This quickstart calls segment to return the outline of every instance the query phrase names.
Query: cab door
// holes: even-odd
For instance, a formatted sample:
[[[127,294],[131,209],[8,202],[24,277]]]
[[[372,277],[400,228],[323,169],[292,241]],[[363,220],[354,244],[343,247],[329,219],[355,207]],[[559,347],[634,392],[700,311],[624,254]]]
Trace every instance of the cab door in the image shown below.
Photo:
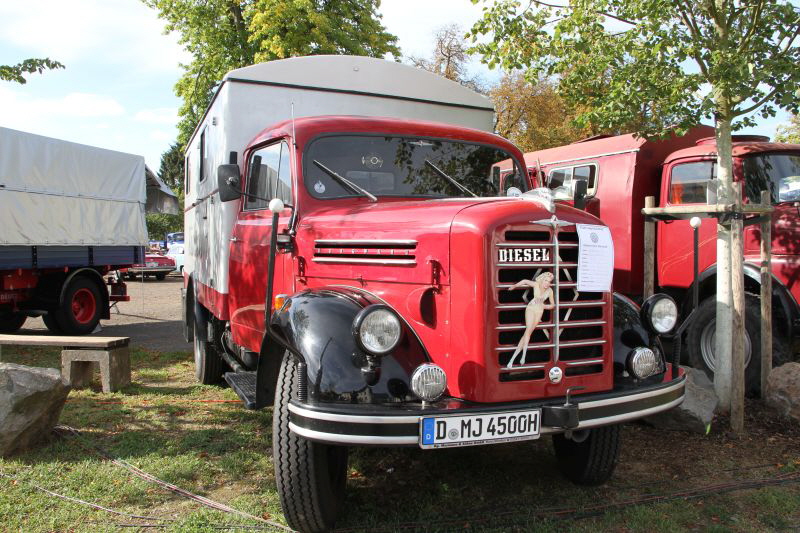
[[[672,220],[659,222],[657,232],[657,284],[662,287],[688,288],[693,280],[693,231],[688,220]],[[706,205],[708,201],[707,194],[710,181],[713,191],[716,185],[716,162],[712,160],[693,159],[680,161],[667,165],[663,171],[660,207],[694,204]],[[702,218],[699,235],[699,271],[702,272],[716,262],[716,249],[717,223],[715,218]]]
[[[231,327],[234,341],[252,351],[259,351],[265,328],[265,302],[272,221],[272,212],[268,209],[269,199],[279,198],[288,206],[292,206],[291,155],[288,143],[284,140],[278,140],[253,150],[246,163],[245,192],[231,239],[229,296]],[[276,256],[274,288],[273,294],[292,293],[291,256],[278,252]],[[287,207],[278,219],[278,232],[285,232],[291,218],[291,209]]]

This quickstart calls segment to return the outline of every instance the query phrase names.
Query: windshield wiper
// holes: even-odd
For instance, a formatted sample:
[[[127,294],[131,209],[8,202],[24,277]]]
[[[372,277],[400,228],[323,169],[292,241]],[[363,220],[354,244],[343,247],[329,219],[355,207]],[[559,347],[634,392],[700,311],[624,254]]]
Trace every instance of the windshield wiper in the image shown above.
[[[313,163],[324,172],[327,174],[341,185],[355,193],[367,197],[372,202],[377,202],[377,197],[366,190],[340,175],[324,165],[317,160],[313,160]]]
[[[424,163],[429,166],[441,177],[445,179],[464,193],[471,195],[473,197],[477,197],[477,195],[468,189],[456,180],[448,175],[429,160],[427,158]]]

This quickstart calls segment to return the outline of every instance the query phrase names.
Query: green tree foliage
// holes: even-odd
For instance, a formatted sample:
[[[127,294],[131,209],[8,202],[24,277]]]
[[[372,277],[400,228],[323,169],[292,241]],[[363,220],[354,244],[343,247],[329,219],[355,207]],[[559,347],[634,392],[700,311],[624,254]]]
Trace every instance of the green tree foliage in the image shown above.
[[[399,56],[396,37],[386,31],[377,12],[380,0],[141,0],[148,6],[157,10],[160,17],[167,21],[166,31],[180,33],[180,42],[192,56],[192,62],[183,66],[184,73],[176,85],[176,93],[183,101],[179,111],[180,119],[178,140],[182,145],[187,142],[209,103],[216,85],[229,70],[265,61],[303,55],[326,54],[346,54],[382,57],[388,54]]]
[[[705,118],[716,118],[736,127],[754,125],[753,117],[744,116],[758,109],[763,117],[774,116],[777,107],[797,111],[800,101],[798,90],[800,51],[796,44],[800,26],[800,10],[789,2],[769,0],[707,0],[695,3],[684,0],[576,0],[560,5],[536,1],[522,3],[517,0],[496,0],[473,27],[471,35],[491,34],[492,40],[475,46],[489,64],[512,68],[532,67],[545,74],[561,76],[560,92],[570,100],[587,104],[587,108],[580,118],[583,124],[593,123],[604,129],[616,130],[644,114],[648,117],[640,126],[643,134],[662,134],[671,129],[686,130]]]
[[[776,137],[776,141],[785,143],[800,144],[800,115],[793,115],[790,119],[789,123],[778,127]]]
[[[27,81],[24,75],[30,73],[41,73],[47,69],[59,69],[64,68],[64,65],[57,61],[47,58],[39,59],[34,58],[27,59],[15,65],[0,65],[0,80],[15,82],[24,85]]]
[[[159,175],[160,179],[178,195],[178,204],[183,207],[184,193],[183,187],[184,167],[184,159],[180,144],[176,141],[161,156]],[[150,240],[164,240],[165,234],[184,230],[184,219],[183,214],[174,215],[168,214],[146,214],[146,221]]]

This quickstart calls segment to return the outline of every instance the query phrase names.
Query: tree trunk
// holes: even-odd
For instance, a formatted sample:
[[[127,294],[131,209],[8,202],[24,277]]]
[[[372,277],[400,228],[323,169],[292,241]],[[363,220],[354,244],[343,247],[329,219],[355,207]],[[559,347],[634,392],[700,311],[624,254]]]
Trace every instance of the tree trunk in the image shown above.
[[[715,355],[715,369],[714,380],[716,393],[720,401],[719,410],[725,413],[730,412],[731,401],[733,328],[732,317],[733,305],[731,287],[731,238],[732,234],[730,222],[718,223],[717,246],[717,289]],[[718,112],[716,120],[716,137],[718,158],[717,175],[718,186],[717,203],[723,205],[732,203],[733,199],[731,122],[729,108],[726,104],[724,96],[718,95]]]

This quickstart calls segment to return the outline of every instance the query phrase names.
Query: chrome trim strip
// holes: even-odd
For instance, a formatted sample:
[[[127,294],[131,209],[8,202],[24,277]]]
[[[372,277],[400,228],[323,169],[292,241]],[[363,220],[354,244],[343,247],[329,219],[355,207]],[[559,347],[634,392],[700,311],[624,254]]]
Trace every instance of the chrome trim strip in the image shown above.
[[[593,360],[571,361],[566,363],[567,366],[580,366],[594,364],[600,364],[604,363],[604,359],[593,359]]]
[[[499,368],[501,373],[510,373],[523,370],[531,370],[542,369],[546,368],[547,364],[534,364],[532,365],[525,365],[515,366],[511,368],[503,367]]]
[[[415,424],[419,422],[419,416],[373,416],[351,415],[329,413],[311,410],[289,403],[289,411],[303,417],[319,420],[348,423],[382,424],[403,423],[413,423]]]
[[[417,265],[416,260],[412,259],[375,258],[353,258],[317,257],[312,258],[312,262],[319,263],[339,264],[344,263],[370,264],[379,265]]]
[[[561,308],[577,307],[604,306],[604,301],[600,301],[589,301],[569,302],[561,304]],[[498,305],[496,309],[501,310],[526,309],[527,304],[502,304]]]
[[[609,417],[594,419],[579,424],[577,429],[588,428],[636,419],[660,412],[668,410],[678,405],[684,401],[684,396],[682,396],[666,404],[639,411],[635,411]]]
[[[598,339],[600,340],[582,341],[569,341],[560,343],[560,347],[575,347],[584,346],[601,345],[606,343],[605,339]],[[534,349],[552,348],[556,346],[552,343],[546,344],[529,344],[529,350]],[[516,346],[510,345],[500,346],[494,349],[499,352],[514,350]]]
[[[374,240],[364,239],[320,239],[315,241],[315,248],[326,247],[350,247],[371,246],[416,246],[419,242],[416,240],[390,239],[378,239]]]
[[[291,431],[305,438],[343,444],[360,444],[367,445],[371,444],[388,445],[398,445],[419,444],[419,436],[380,436],[358,435],[348,435],[320,432],[299,427],[290,421],[289,426]]]
[[[560,323],[560,328],[590,326],[605,325],[607,321],[586,321],[564,322]],[[502,325],[494,328],[499,331],[525,330],[525,325]],[[554,323],[545,323],[537,325],[537,328],[554,328]]]
[[[514,263],[497,263],[496,266],[499,267],[551,267],[558,268],[559,265],[565,268],[578,267],[577,263],[545,263],[523,262],[518,262]]]
[[[637,148],[635,149],[631,149],[619,151],[604,153],[581,157],[540,163],[542,166],[547,165],[551,165],[571,162],[576,161],[580,161],[599,158],[607,156],[624,154],[629,153],[635,153],[641,150]],[[531,170],[537,168],[534,165],[528,166],[528,170]]]
[[[572,288],[577,287],[577,283],[573,282],[569,282],[565,283],[561,283],[559,288]],[[498,284],[494,286],[497,289],[506,289],[510,288],[513,284]]]
[[[503,243],[497,243],[496,246],[499,247],[551,247],[555,245],[551,242],[512,242],[511,243],[507,242]],[[559,247],[566,248],[574,248],[578,247],[578,243],[561,243]]]
[[[635,401],[668,393],[685,386],[685,378],[668,387],[634,395],[630,395],[621,397],[585,402],[579,404],[580,408],[584,409],[588,409],[622,403],[630,401]]]

